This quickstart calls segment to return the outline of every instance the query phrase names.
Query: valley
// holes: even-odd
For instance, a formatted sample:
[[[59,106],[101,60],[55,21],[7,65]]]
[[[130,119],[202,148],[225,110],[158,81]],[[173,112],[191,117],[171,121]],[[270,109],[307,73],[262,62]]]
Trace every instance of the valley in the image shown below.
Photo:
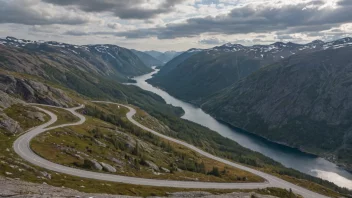
[[[2,57],[0,74],[1,138],[6,142],[2,146],[5,153],[1,153],[1,175],[10,178],[59,186],[63,186],[86,192],[151,196],[153,191],[163,196],[168,191],[176,192],[200,189],[209,192],[227,193],[228,189],[257,191],[257,187],[266,192],[271,191],[271,195],[289,194],[291,190],[306,197],[326,196],[335,197],[351,193],[346,189],[342,188],[320,175],[322,179],[305,174],[277,162],[278,156],[264,155],[252,148],[248,149],[237,143],[229,136],[216,133],[217,129],[193,119],[180,119],[199,115],[209,124],[214,124],[214,120],[197,108],[170,103],[163,93],[152,90],[145,90],[146,78],[150,78],[152,69],[142,62],[130,60],[138,57],[126,49],[110,45],[79,46],[62,43],[27,41],[8,37],[0,47]],[[147,185],[132,193],[126,189],[94,188],[95,179],[107,180],[111,186],[126,186],[131,190],[137,185]],[[112,63],[112,56],[119,56],[120,51],[130,56],[123,64],[132,64],[133,70],[115,66],[116,62]],[[94,100],[116,102],[121,106],[93,103]],[[134,120],[123,104],[136,110]],[[130,76],[140,76],[135,79],[140,88],[127,82],[135,82]],[[40,109],[34,108],[32,103],[41,103]],[[15,147],[17,154],[11,149],[14,142],[19,147]],[[202,114],[189,114],[191,109]],[[228,134],[237,134],[228,129]],[[75,49],[77,53],[67,52]],[[37,128],[32,128],[41,124],[45,124]],[[150,183],[151,179],[159,182]],[[297,169],[308,174],[305,170]],[[89,178],[84,176],[88,172]],[[86,56],[83,53],[92,53]]]
[[[277,144],[271,142],[246,132],[236,129],[218,121],[204,112],[200,108],[177,99],[170,95],[166,92],[154,87],[146,82],[158,71],[154,72],[140,77],[135,78],[139,87],[157,94],[164,98],[166,102],[175,106],[182,107],[186,113],[182,117],[182,118],[202,125],[219,133],[223,136],[231,139],[237,142],[243,146],[250,149],[261,153],[279,162],[288,167],[298,170],[307,174],[320,177],[336,183],[341,186],[351,188],[352,182],[352,175],[336,165],[321,158],[301,152],[301,151]],[[331,173],[335,176],[331,178],[329,173]]]

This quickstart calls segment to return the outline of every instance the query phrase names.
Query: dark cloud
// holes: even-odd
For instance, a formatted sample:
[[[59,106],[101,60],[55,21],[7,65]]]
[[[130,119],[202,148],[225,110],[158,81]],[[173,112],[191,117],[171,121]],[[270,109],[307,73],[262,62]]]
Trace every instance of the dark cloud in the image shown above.
[[[44,25],[59,24],[63,24],[74,25],[87,23],[89,20],[84,17],[74,13],[67,14],[63,13],[50,13],[50,11],[46,9],[39,10],[39,8],[31,8],[31,6],[35,5],[39,2],[29,0],[25,1],[15,0],[10,1],[6,0],[0,0],[0,23],[15,23],[27,25]]]
[[[166,0],[162,3],[156,8],[151,9],[143,8],[141,4],[150,2],[150,0],[43,0],[45,2],[63,6],[74,6],[86,12],[112,12],[116,16],[122,19],[147,19],[152,18],[160,14],[167,13],[171,12],[174,8],[174,6],[186,0]]]
[[[193,37],[203,33],[239,34],[240,33],[265,33],[275,31],[282,31],[287,34],[294,33],[318,31],[327,30],[345,23],[352,21],[352,6],[341,6],[334,8],[327,7],[320,9],[317,7],[309,8],[308,5],[315,5],[319,3],[319,1],[315,1],[312,3],[306,4],[286,5],[279,7],[272,7],[264,5],[253,7],[255,6],[246,6],[233,9],[230,14],[213,17],[195,18],[188,19],[185,23],[179,24],[170,24],[165,27],[145,29],[141,29],[133,31],[129,31],[113,34],[129,38],[144,38],[153,36],[162,39],[170,39],[180,37]]]

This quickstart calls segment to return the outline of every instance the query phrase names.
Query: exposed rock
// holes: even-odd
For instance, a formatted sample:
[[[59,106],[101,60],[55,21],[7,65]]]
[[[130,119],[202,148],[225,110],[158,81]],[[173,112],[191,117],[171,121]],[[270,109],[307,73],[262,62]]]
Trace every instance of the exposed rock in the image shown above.
[[[27,102],[40,103],[48,104],[58,106],[64,106],[66,107],[70,105],[74,101],[69,97],[61,90],[51,87],[40,82],[30,80],[26,79],[21,79],[10,75],[0,74],[0,91],[13,95],[17,95]]]
[[[159,167],[154,163],[148,160],[145,161],[147,165],[151,168],[156,171],[159,171]]]
[[[87,197],[102,198],[133,198],[130,196],[116,195],[100,194],[96,194],[84,193],[74,190],[63,187],[54,187],[49,185],[44,182],[44,184],[36,184],[8,178],[0,177],[0,197],[26,198],[38,197],[45,198],[50,198],[54,197],[59,198],[76,197],[89,198]],[[253,197],[260,198],[276,198],[276,197],[248,192],[248,193],[241,192],[237,192],[220,195],[216,195],[206,192],[196,192],[181,192],[171,193],[166,197],[171,198],[194,198],[198,197],[207,198],[249,198]]]
[[[161,168],[161,169],[163,172],[170,173],[170,170],[166,168],[162,167]]]
[[[236,192],[225,194],[219,195],[215,195],[207,192],[203,192],[199,191],[200,192],[194,191],[196,192],[182,192],[170,193],[168,197],[173,198],[194,198],[198,197],[205,198],[253,198],[251,197],[260,198],[277,198],[273,196],[264,195],[253,193]]]
[[[111,158],[110,160],[115,163],[116,166],[121,167],[125,166],[125,162],[124,162],[121,160],[119,160],[115,158]]]
[[[28,111],[27,114],[28,117],[32,119],[36,119],[42,122],[43,122],[45,121],[44,116],[45,118],[45,114],[40,112],[34,112]]]
[[[70,189],[62,187],[54,187],[49,185],[44,182],[43,184],[39,184],[26,182],[13,179],[0,177],[0,197],[24,198],[53,198],[53,197],[57,198],[78,197],[87,198],[91,197],[98,198],[129,198],[130,196],[117,195],[99,194],[95,194],[85,193]]]
[[[9,117],[5,114],[1,112],[0,113],[0,129],[2,129],[11,134],[14,134],[23,132],[23,130],[20,126],[18,122]]]
[[[103,162],[100,163],[104,170],[109,172],[114,173],[116,172],[116,169],[110,165]]]
[[[104,168],[95,160],[87,159],[84,160],[84,165],[92,169],[98,170],[100,171]]]
[[[48,173],[44,171],[39,173],[43,174],[41,175],[48,179],[51,179],[51,174]]]
[[[101,147],[104,147],[105,149],[106,145],[106,144],[99,141],[100,140],[94,139],[94,142]]]
[[[4,109],[9,107],[13,104],[18,103],[25,103],[21,100],[17,99],[10,96],[6,93],[2,91],[1,92],[1,88],[0,89],[0,109]],[[1,86],[1,83],[0,85]]]

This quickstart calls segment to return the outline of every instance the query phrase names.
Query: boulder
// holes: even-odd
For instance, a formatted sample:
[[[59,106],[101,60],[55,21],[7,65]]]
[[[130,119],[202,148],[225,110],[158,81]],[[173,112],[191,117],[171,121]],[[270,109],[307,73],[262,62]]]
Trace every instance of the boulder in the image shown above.
[[[0,129],[2,129],[11,134],[14,134],[23,132],[23,130],[20,126],[18,122],[9,117],[5,114],[0,111]]]
[[[170,173],[170,170],[166,168],[162,167],[161,166],[161,170],[166,173]]]
[[[159,171],[159,167],[154,163],[148,160],[145,161],[147,165],[151,168],[156,171]]]
[[[42,122],[43,122],[45,121],[44,116],[45,118],[45,114],[40,112],[34,112],[28,111],[27,114],[28,117],[32,119],[36,119]]]
[[[84,163],[85,166],[90,168],[93,169],[101,171],[103,168],[96,160],[86,159],[85,158]]]
[[[125,162],[121,160],[115,158],[111,158],[110,160],[115,163],[116,166],[120,167],[124,167],[125,166]]]
[[[100,162],[100,163],[104,170],[109,172],[114,173],[116,172],[116,169],[110,165],[103,162]]]

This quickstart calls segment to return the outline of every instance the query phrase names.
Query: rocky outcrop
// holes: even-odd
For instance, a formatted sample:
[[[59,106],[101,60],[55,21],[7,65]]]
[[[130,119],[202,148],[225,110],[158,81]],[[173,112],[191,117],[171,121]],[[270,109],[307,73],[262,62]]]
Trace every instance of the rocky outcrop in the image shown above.
[[[47,85],[40,82],[26,79],[19,78],[9,75],[4,74],[0,74],[0,91],[4,92],[12,96],[15,96],[22,99],[27,102],[34,103],[39,103],[67,107],[74,102],[74,101],[61,90]]]
[[[96,160],[86,159],[84,161],[84,166],[88,167],[88,168],[101,171],[103,168]]]
[[[6,133],[15,134],[23,132],[23,130],[17,121],[16,121],[9,117],[4,113],[3,114],[0,110],[0,129],[4,130]]]
[[[0,178],[0,197],[25,198],[36,198],[34,197],[49,198],[55,197],[57,198],[78,197],[89,198],[87,197],[102,198],[136,198],[136,197],[120,195],[97,194],[80,192],[76,190],[71,189],[62,187],[56,187],[45,184],[39,184],[21,181],[19,180],[1,177]],[[167,198],[192,198],[196,197],[203,198],[253,198],[251,197],[260,198],[277,198],[275,197],[266,195],[262,195],[250,192],[237,192],[220,195],[215,195],[207,192],[203,192],[183,192],[169,193]]]
[[[103,162],[100,163],[103,168],[103,170],[113,173],[117,172],[116,171],[116,169],[110,165]]]
[[[0,89],[0,110],[3,109],[5,109],[9,107],[13,104],[20,103],[25,103],[21,100],[10,96],[8,94],[2,91],[1,92],[1,87]]]
[[[32,119],[36,119],[42,122],[46,121],[45,120],[45,118],[44,118],[46,115],[44,113],[38,112],[27,111],[27,117],[31,118]]]

